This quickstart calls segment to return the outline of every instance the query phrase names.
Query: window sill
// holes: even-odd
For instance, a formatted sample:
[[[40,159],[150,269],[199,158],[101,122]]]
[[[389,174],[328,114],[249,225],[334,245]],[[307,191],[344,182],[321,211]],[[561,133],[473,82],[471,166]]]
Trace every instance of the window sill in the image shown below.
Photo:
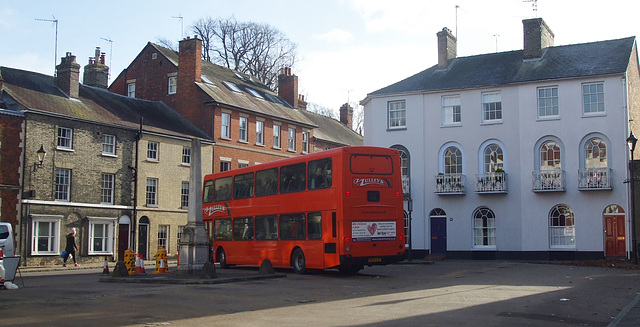
[[[588,113],[584,113],[583,111],[582,116],[582,118],[602,117],[605,117],[607,115],[606,112]]]
[[[107,251],[109,252],[89,252],[88,255],[97,255],[102,256],[107,255],[111,255],[115,254],[111,251]]]
[[[244,140],[238,140],[238,143],[247,144],[248,144],[248,141]]]
[[[264,147],[266,146],[262,143],[255,143],[255,146]]]
[[[190,163],[181,163],[181,166],[186,167],[190,167],[191,166]]]
[[[544,117],[539,117],[538,116],[537,121],[549,121],[560,120],[560,116],[546,116]]]
[[[102,156],[105,157],[118,158],[118,156],[114,154],[104,153],[102,153]]]
[[[501,124],[504,122],[501,120],[493,120],[489,121],[485,121],[481,122],[481,125],[494,125]]]
[[[231,138],[223,136],[221,136],[220,139],[222,140],[231,141]]]
[[[149,208],[158,208],[158,205],[156,205],[146,204],[145,206]]]
[[[295,149],[287,149],[287,152],[296,153]]]
[[[159,160],[155,159],[152,159],[148,158],[144,161],[151,163],[159,163]]]
[[[115,205],[113,204],[115,203],[109,203],[101,202],[100,205],[111,206]]]
[[[282,150],[282,148],[280,147],[274,147],[276,146],[272,147],[272,149],[278,150]]]
[[[75,152],[75,150],[71,148],[57,147],[56,146],[56,150],[68,152]]]
[[[455,123],[451,124],[445,124],[441,125],[441,128],[447,128],[458,127],[462,127],[462,123]]]
[[[388,133],[389,132],[396,131],[406,131],[407,129],[407,127],[396,127],[392,128],[387,128]]]

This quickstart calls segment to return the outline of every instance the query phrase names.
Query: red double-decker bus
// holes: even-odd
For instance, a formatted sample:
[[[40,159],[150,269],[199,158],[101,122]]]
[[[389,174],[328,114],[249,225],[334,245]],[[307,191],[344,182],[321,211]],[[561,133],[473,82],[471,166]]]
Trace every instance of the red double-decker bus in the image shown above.
[[[204,178],[203,195],[203,221],[211,239],[215,260],[223,269],[231,265],[259,265],[268,258],[274,267],[292,267],[296,273],[305,273],[307,269],[320,269],[337,268],[344,273],[355,273],[365,266],[390,264],[403,259],[405,250],[402,189],[399,152],[393,149],[361,146],[339,148],[239,169],[208,175]]]

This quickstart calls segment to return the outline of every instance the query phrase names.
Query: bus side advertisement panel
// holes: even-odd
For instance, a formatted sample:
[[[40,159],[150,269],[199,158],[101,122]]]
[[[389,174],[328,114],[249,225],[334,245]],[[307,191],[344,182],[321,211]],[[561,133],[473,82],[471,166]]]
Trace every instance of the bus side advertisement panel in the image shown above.
[[[396,240],[396,221],[377,221],[375,222],[352,222],[352,241],[355,242],[384,241],[392,241]]]

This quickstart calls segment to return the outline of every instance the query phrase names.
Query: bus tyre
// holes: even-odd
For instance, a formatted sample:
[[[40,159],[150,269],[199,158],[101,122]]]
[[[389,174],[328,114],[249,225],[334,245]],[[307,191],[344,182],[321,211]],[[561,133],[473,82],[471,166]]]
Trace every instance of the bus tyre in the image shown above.
[[[293,269],[296,274],[305,274],[306,272],[306,268],[305,257],[303,251],[299,248],[293,252],[292,259],[292,265]]]
[[[229,266],[226,261],[226,254],[223,248],[219,248],[219,249],[217,252],[217,258],[216,260],[219,264],[221,269],[228,269],[229,267]]]

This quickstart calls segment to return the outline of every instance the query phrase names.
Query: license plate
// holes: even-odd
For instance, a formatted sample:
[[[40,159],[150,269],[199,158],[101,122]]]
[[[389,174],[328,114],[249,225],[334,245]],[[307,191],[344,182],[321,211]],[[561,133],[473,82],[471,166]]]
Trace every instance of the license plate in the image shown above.
[[[369,263],[380,262],[382,261],[382,258],[369,258],[368,261]]]

